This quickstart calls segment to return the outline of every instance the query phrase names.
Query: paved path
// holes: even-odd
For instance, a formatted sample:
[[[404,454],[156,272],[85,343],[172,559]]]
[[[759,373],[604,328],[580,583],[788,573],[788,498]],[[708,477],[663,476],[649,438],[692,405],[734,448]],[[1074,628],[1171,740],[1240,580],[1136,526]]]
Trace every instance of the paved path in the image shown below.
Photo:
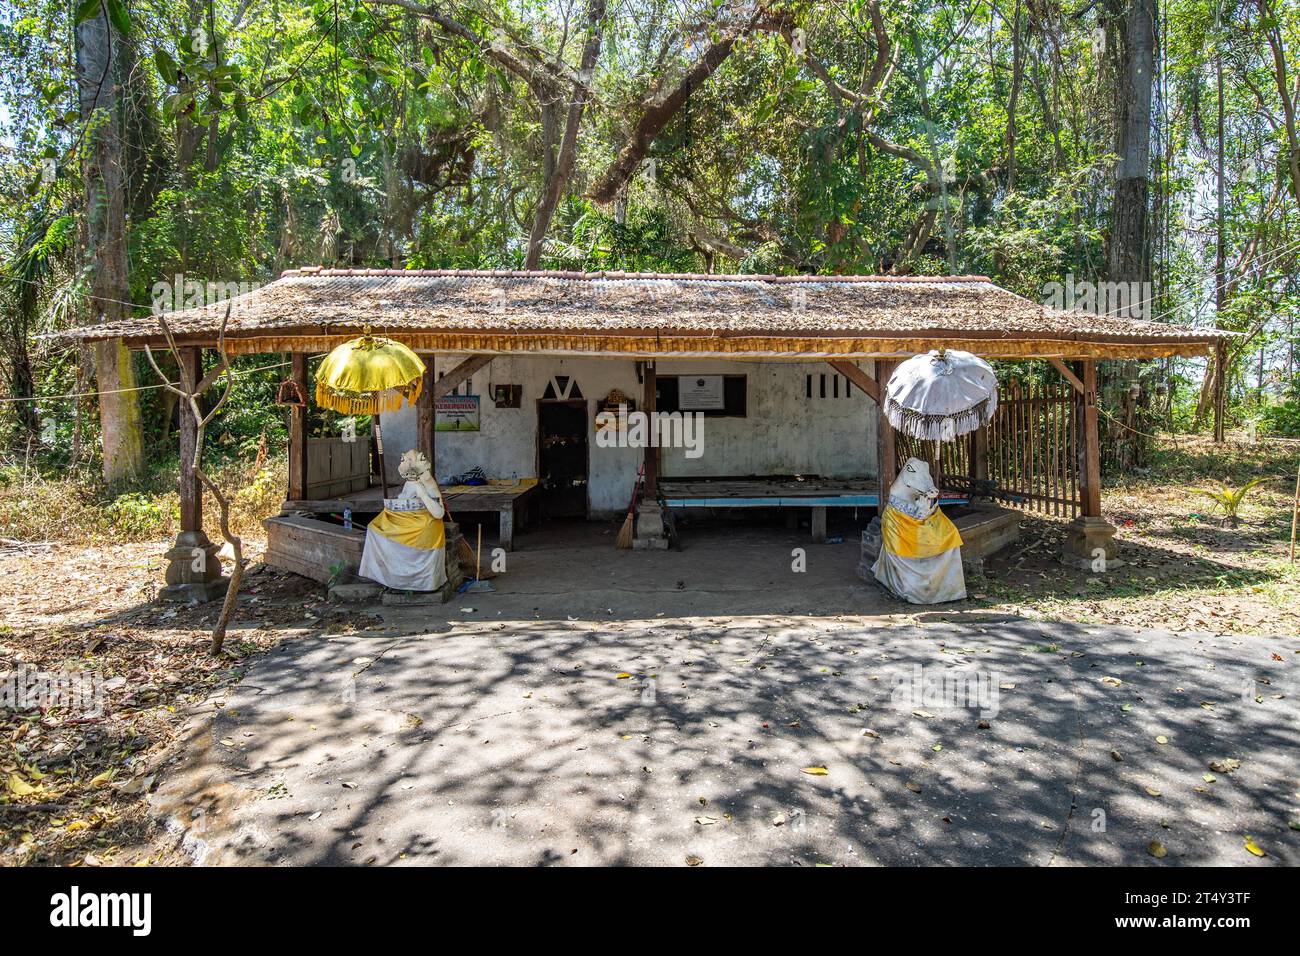
[[[959,609],[915,616],[845,576],[801,589],[779,581],[693,599],[712,608],[766,601],[790,610],[804,602],[822,607],[761,617],[669,616],[676,588],[671,555],[615,555],[616,575],[651,567],[636,601],[595,572],[560,595],[529,590],[527,575],[446,608],[379,608],[372,631],[291,639],[262,660],[197,729],[181,765],[169,773],[155,801],[190,829],[189,843],[208,863],[538,864],[771,864],[1296,865],[1300,856],[1300,754],[1299,639],[1197,636],[1040,622]],[[917,676],[965,696],[906,699]],[[834,607],[841,592],[874,613],[850,616]],[[1210,771],[1210,761],[1239,760],[1234,772]],[[1269,854],[1259,859],[1244,848],[1248,835]],[[1153,840],[1168,852],[1162,860],[1148,854]]]

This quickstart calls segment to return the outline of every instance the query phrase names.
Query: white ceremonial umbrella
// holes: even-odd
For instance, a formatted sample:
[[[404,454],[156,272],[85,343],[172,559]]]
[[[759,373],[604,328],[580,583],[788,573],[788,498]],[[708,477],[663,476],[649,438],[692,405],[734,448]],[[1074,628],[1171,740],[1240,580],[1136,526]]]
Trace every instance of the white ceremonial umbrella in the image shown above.
[[[885,411],[892,426],[898,431],[922,440],[949,441],[991,423],[997,406],[997,380],[993,368],[985,361],[970,352],[940,349],[908,358],[893,372],[886,386]]]

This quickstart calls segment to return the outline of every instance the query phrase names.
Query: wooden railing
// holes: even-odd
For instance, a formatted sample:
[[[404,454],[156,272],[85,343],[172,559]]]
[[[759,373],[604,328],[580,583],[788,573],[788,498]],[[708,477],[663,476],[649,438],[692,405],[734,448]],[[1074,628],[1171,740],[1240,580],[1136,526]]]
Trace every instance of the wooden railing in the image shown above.
[[[1068,383],[1061,382],[1029,387],[1015,382],[999,389],[999,407],[989,427],[955,442],[936,444],[899,434],[895,437],[899,466],[911,456],[927,461],[938,487],[983,492],[991,489],[1000,502],[1051,515],[1077,517],[1083,502],[1078,477],[1079,437],[1077,395]]]

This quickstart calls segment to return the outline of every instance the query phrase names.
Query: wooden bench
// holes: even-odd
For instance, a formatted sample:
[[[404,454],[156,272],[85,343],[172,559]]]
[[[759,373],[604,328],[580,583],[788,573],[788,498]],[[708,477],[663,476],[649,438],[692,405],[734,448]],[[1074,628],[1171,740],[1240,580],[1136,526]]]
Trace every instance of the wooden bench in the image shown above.
[[[782,479],[659,480],[659,490],[667,507],[679,509],[690,508],[810,508],[812,539],[823,544],[827,536],[827,508],[860,507],[878,508],[879,502],[875,479],[847,479],[841,480],[780,478]],[[965,504],[969,500],[966,494],[941,496],[939,503],[943,505]]]

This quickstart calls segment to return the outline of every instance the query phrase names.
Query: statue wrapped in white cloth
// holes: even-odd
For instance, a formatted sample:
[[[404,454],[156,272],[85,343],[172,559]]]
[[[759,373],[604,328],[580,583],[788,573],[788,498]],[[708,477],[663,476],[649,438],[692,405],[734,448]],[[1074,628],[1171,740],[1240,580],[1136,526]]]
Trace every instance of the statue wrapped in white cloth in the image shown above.
[[[878,581],[894,594],[914,604],[934,604],[964,599],[966,595],[960,549],[962,540],[957,529],[937,505],[938,493],[926,462],[910,457],[891,487],[888,502],[881,516],[881,549],[872,570]]]
[[[395,590],[430,592],[439,590],[446,583],[444,505],[441,494],[426,457],[414,448],[404,454],[399,465],[399,473],[406,481],[398,498],[384,500],[384,510],[368,524],[359,574]]]

